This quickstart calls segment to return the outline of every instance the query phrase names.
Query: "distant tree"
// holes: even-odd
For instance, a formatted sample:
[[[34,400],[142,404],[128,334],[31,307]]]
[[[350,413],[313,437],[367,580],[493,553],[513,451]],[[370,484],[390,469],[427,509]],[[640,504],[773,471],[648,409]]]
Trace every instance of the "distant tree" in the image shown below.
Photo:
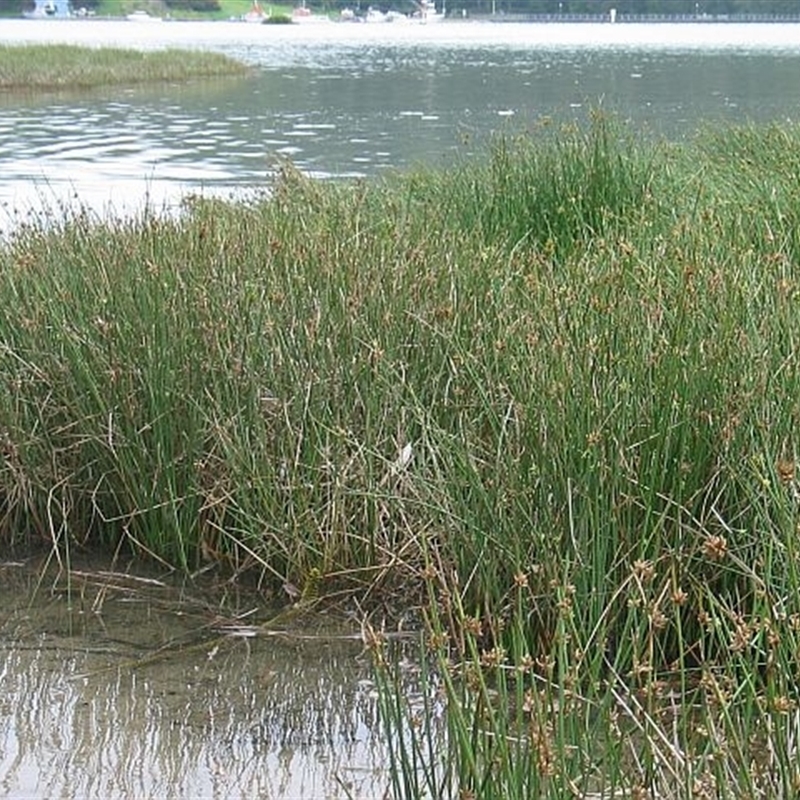
[[[0,16],[21,16],[24,12],[33,10],[36,4],[34,0],[0,0]],[[100,0],[72,0],[72,4],[73,8],[83,7],[90,10],[94,10],[98,7]]]
[[[219,0],[165,0],[166,5],[171,9],[184,10],[189,10],[199,12],[213,12],[221,10]]]
[[[29,3],[25,0],[0,0],[0,16],[17,16],[22,14],[28,7]],[[31,2],[30,5],[34,5]]]
[[[440,9],[444,4],[450,11],[463,9],[470,14],[488,14],[493,11],[499,14],[515,13],[524,14],[592,14],[605,15],[613,7],[621,14],[692,15],[696,13],[714,15],[754,14],[777,15],[800,15],[800,0],[435,0]],[[309,0],[309,4],[319,9],[345,6],[364,7],[371,4],[382,7],[393,7],[404,10],[414,5],[413,0],[342,0]]]
[[[768,15],[795,15],[800,17],[800,0],[435,0],[438,9],[445,7],[449,13],[460,14],[462,9],[471,15],[505,14],[594,14],[606,16],[611,8],[615,8],[619,14],[685,15],[704,14],[713,15],[759,14]],[[308,6],[319,12],[334,12],[348,8],[364,11],[371,5],[385,10],[392,9],[408,13],[412,12],[417,6],[416,0],[304,0]],[[220,7],[219,0],[163,0],[172,9],[191,9],[197,11],[217,11]],[[300,0],[284,0],[291,4],[299,4]],[[15,0],[0,0],[0,4],[11,2]]]

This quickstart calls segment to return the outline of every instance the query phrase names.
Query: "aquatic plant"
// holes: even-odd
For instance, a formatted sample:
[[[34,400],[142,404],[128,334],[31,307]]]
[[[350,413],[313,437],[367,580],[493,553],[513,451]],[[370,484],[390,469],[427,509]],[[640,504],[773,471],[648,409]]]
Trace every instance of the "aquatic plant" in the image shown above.
[[[52,45],[27,44],[23,45],[0,45],[0,91],[45,91],[83,89],[112,85],[180,81],[202,78],[214,78],[246,75],[248,69],[246,65],[222,54],[189,50],[171,49],[147,52],[117,47],[83,47],[71,45]]]
[[[681,145],[653,145],[599,116],[587,128],[543,129],[528,139],[498,142],[487,159],[442,172],[422,171],[373,183],[322,184],[282,164],[264,200],[245,204],[190,198],[181,217],[98,222],[80,211],[59,225],[24,227],[0,251],[0,442],[0,532],[7,542],[131,548],[188,569],[214,562],[234,571],[260,569],[266,587],[292,583],[317,598],[342,590],[359,592],[365,608],[380,596],[418,607],[426,622],[430,685],[447,704],[449,754],[443,767],[420,712],[396,694],[389,662],[379,658],[389,730],[417,720],[418,739],[395,739],[396,792],[405,796],[790,796],[796,785],[798,599],[797,504],[798,182],[800,133],[792,126],[709,132]],[[380,630],[368,642],[380,653]]]

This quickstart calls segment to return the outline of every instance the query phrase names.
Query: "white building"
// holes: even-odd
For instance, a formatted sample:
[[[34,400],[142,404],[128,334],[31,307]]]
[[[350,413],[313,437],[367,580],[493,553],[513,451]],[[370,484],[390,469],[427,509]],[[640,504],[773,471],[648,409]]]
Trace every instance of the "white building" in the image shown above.
[[[25,12],[25,17],[36,18],[63,18],[71,16],[70,4],[70,0],[34,0],[35,6],[30,10]]]

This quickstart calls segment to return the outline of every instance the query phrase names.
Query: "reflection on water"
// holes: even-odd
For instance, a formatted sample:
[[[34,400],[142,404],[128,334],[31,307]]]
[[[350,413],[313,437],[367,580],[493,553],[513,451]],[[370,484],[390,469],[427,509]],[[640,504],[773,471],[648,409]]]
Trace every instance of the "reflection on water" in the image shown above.
[[[219,593],[95,571],[78,571],[70,578],[42,579],[36,570],[8,563],[0,567],[0,798],[33,798],[381,798],[388,784],[370,667],[360,642],[331,624],[324,629],[304,627],[280,635],[222,636],[226,617],[253,609],[253,597],[220,600]]]
[[[0,96],[0,202],[12,218],[43,202],[59,203],[74,196],[96,209],[126,210],[130,202],[173,203],[186,192],[201,191],[225,195],[263,188],[277,158],[291,157],[299,167],[317,176],[363,176],[418,163],[439,164],[470,155],[491,132],[519,130],[544,118],[585,118],[588,108],[600,104],[639,124],[677,136],[706,121],[797,118],[798,102],[796,75],[800,66],[800,25],[638,25],[453,23],[433,26],[367,25],[258,26],[230,23],[175,23],[145,26],[121,22],[4,20],[0,29],[0,43],[31,41],[101,42],[145,48],[173,46],[215,49],[252,63],[255,74],[240,80],[44,97]]]

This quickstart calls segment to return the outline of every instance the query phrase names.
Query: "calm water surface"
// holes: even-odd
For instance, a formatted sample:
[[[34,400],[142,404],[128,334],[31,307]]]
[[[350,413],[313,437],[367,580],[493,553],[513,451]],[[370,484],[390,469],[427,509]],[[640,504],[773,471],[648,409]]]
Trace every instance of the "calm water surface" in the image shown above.
[[[390,785],[369,659],[354,628],[323,617],[296,619],[279,631],[256,628],[266,618],[253,594],[238,595],[206,582],[181,583],[151,572],[116,573],[89,564],[75,569],[70,576],[39,564],[0,562],[0,798],[15,800],[62,798],[73,800],[168,800],[381,798]]]
[[[13,219],[32,206],[75,198],[94,207],[120,210],[149,198],[153,204],[174,204],[183,193],[199,191],[228,195],[265,186],[277,158],[290,157],[303,169],[317,176],[369,176],[419,163],[440,164],[479,151],[491,132],[523,129],[544,117],[581,118],[599,103],[641,126],[675,137],[688,134],[702,124],[726,121],[797,119],[800,114],[800,24],[696,24],[664,25],[447,23],[426,26],[337,24],[264,26],[235,23],[165,23],[147,26],[123,21],[0,21],[0,43],[41,42],[99,43],[145,48],[173,46],[212,49],[240,58],[255,67],[252,76],[240,80],[60,95],[0,95],[0,202]]]

